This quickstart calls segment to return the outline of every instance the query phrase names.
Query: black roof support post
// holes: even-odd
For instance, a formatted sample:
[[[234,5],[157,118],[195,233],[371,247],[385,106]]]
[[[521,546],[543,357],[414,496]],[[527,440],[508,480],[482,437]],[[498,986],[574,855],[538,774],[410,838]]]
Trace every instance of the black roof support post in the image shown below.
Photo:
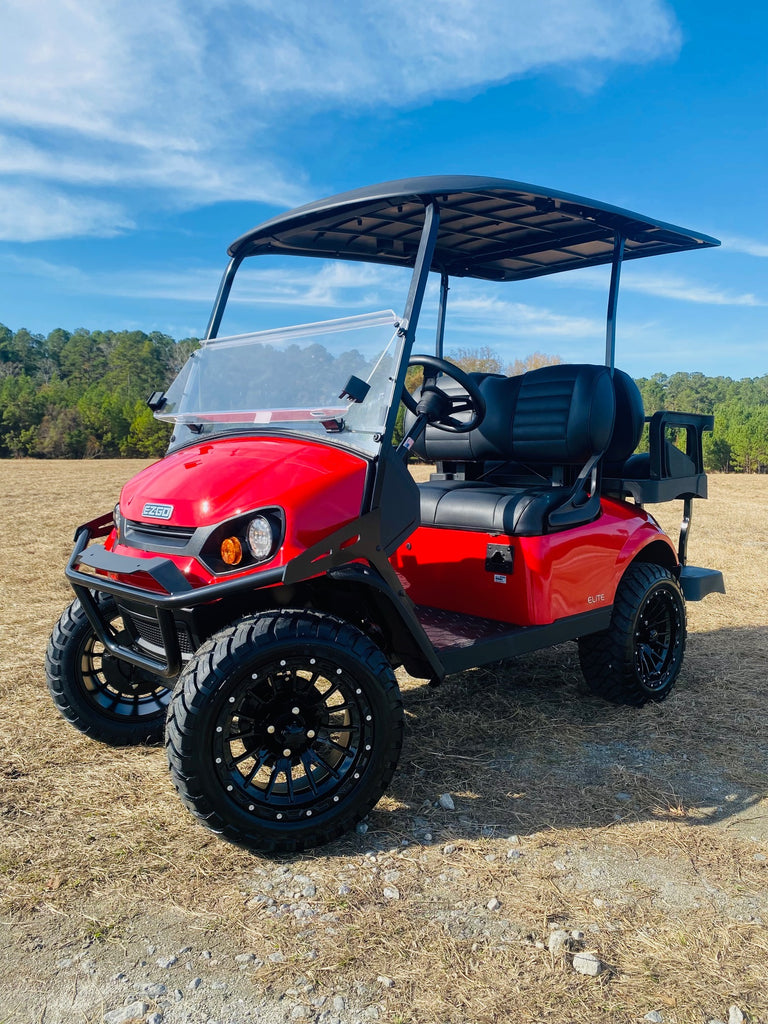
[[[439,208],[435,199],[430,199],[425,205],[425,219],[414,264],[409,290],[401,323],[408,336],[408,341],[412,344],[430,269],[436,244],[439,226]]]
[[[225,269],[219,287],[205,335],[205,340],[211,340],[217,336],[220,325],[236,272],[242,260],[242,256],[235,256],[230,261]]]
[[[614,245],[607,312],[606,333],[606,345],[605,364],[610,367],[612,374],[615,366],[615,351],[616,319],[621,267],[624,254],[625,238],[618,230],[614,237]]]
[[[405,337],[405,347],[404,356],[401,360],[394,395],[399,396],[404,389],[409,360],[415,338],[415,332],[430,270],[436,244],[439,226],[439,208],[435,200],[431,199],[425,205],[425,218],[413,269],[409,290],[403,315],[400,321],[399,330]],[[390,444],[394,431],[399,404],[396,400],[390,406],[383,438],[385,444]]]
[[[438,358],[443,358],[443,348],[447,301],[447,296],[449,289],[449,275],[444,269],[441,274],[437,329],[436,334],[436,347],[435,351]]]

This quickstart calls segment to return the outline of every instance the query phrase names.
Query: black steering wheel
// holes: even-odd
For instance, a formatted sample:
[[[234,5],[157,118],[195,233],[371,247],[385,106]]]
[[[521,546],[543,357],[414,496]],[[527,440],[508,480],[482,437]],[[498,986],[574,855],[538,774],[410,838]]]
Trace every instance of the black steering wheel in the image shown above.
[[[411,356],[408,366],[423,366],[425,373],[419,402],[404,388],[401,398],[406,407],[413,415],[426,417],[428,423],[441,431],[452,433],[464,433],[475,429],[483,420],[486,410],[486,404],[476,382],[464,371],[453,363],[432,355],[420,354]],[[451,396],[437,386],[437,378],[440,373],[459,384],[467,394]],[[454,417],[461,412],[472,412],[470,419],[464,422]]]

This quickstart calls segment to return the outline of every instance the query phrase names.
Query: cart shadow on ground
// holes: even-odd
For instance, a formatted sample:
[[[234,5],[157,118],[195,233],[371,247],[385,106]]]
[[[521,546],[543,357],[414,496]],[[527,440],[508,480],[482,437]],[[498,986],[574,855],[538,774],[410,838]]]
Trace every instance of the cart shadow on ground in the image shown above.
[[[764,652],[768,643],[768,626],[698,633],[691,637],[682,674],[668,701],[639,708],[615,707],[590,695],[582,679],[575,643],[451,677],[437,690],[408,679],[402,686],[407,725],[405,748],[387,797],[369,816],[367,840],[431,843],[538,833],[546,830],[612,827],[618,821],[674,821],[688,825],[716,824],[768,837],[768,803],[758,807],[768,794],[768,732],[764,716]]]

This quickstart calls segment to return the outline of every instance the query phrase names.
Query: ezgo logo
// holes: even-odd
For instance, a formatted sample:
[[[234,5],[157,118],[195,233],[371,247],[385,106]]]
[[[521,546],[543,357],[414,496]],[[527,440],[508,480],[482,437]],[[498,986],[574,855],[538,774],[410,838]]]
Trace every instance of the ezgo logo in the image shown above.
[[[170,505],[153,503],[146,503],[143,508],[142,515],[148,518],[154,518],[166,520],[170,519],[173,513],[174,506]]]

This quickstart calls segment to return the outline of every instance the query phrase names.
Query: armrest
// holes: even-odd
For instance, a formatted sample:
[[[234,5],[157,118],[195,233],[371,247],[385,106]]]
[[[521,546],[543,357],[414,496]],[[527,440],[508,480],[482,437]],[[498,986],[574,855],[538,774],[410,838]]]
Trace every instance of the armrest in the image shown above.
[[[674,475],[669,462],[669,455],[666,443],[666,431],[668,427],[683,428],[686,432],[686,444],[685,453],[692,462],[695,475],[704,473],[703,462],[702,435],[704,430],[712,430],[714,425],[713,415],[672,412],[663,410],[657,412],[650,418],[649,425],[650,479],[661,480]]]

